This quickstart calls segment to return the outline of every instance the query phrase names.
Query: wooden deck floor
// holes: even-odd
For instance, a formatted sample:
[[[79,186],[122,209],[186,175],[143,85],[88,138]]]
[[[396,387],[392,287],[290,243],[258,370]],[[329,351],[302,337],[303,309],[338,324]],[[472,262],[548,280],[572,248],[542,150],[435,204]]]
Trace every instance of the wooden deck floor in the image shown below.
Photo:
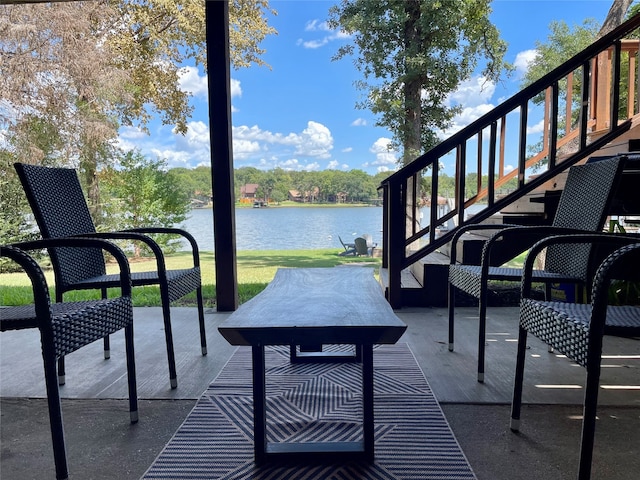
[[[399,309],[397,313],[409,326],[401,340],[409,344],[439,401],[443,403],[477,403],[510,404],[515,357],[517,308],[489,308],[486,377],[484,385],[475,381],[477,342],[477,321],[476,308],[460,308],[457,315],[455,352],[448,352],[446,345],[446,309]],[[187,308],[173,308],[173,324],[179,387],[175,391],[169,388],[160,308],[137,308],[135,315],[135,341],[139,397],[145,399],[197,399],[225,364],[234,349],[218,334],[217,327],[229,314],[207,313],[208,356],[199,355],[199,343],[195,310]],[[106,362],[102,356],[102,344],[97,342],[70,355],[67,360],[67,384],[60,389],[63,398],[126,398],[123,337],[120,333],[112,338],[112,358]],[[562,357],[548,352],[542,343],[530,337],[525,379],[524,399],[527,403],[550,404],[581,404],[585,371]],[[38,335],[36,331],[13,331],[0,334],[0,397],[43,397],[45,393]],[[603,363],[601,405],[640,405],[640,341],[607,337],[604,348],[609,354]]]

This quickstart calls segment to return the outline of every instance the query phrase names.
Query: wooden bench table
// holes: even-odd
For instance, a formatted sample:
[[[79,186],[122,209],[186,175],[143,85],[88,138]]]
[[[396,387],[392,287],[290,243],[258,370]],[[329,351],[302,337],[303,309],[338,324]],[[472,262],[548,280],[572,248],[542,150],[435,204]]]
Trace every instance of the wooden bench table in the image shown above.
[[[295,459],[324,456],[334,459],[341,454],[351,459],[359,458],[372,461],[374,456],[373,359],[373,344],[395,344],[406,330],[406,325],[397,317],[384,297],[380,286],[373,276],[373,269],[360,267],[279,269],[273,280],[263,292],[244,304],[219,326],[219,331],[231,345],[252,346],[254,421],[254,446],[256,463],[261,463],[270,459]],[[295,346],[336,344],[355,345],[358,361],[362,362],[363,404],[363,441],[353,442],[267,443],[266,433],[265,345],[290,345],[293,353]],[[306,357],[303,353],[296,361],[317,360],[314,356]]]

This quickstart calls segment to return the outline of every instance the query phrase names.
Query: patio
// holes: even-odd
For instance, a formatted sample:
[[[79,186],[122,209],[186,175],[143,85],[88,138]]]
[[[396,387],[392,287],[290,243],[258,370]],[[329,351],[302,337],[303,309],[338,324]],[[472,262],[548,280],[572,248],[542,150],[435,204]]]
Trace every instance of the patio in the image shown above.
[[[475,308],[459,309],[456,332],[456,352],[446,351],[446,309],[406,308],[396,312],[409,327],[401,340],[410,346],[479,480],[574,478],[577,466],[584,370],[548,352],[545,345],[530,337],[530,354],[527,361],[521,434],[511,434],[508,425],[515,356],[517,307],[489,308],[486,383],[475,382],[477,324]],[[139,479],[190,412],[199,397],[229,359],[234,349],[218,334],[217,327],[229,314],[210,311],[206,314],[209,352],[207,357],[200,356],[197,324],[190,308],[174,308],[174,336],[178,374],[178,389],[169,390],[160,308],[136,308],[136,350],[140,422],[136,426],[128,423],[123,338],[121,334],[113,336],[111,360],[103,361],[100,341],[69,356],[67,363],[67,383],[61,390],[71,478],[94,479]],[[5,332],[0,337],[1,477],[5,479],[53,478],[53,463],[38,333],[34,331]],[[640,440],[640,395],[639,386],[640,346],[636,341],[607,337],[604,350],[613,354],[604,361],[601,382],[600,405],[592,479],[634,479],[640,468],[637,446]]]

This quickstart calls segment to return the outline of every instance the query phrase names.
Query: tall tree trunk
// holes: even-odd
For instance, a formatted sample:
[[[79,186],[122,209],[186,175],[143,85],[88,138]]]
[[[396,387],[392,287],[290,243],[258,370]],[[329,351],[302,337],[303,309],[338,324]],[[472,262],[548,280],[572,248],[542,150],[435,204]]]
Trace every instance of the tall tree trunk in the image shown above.
[[[598,37],[602,37],[623,23],[626,17],[629,8],[633,2],[633,0],[614,0],[605,20],[599,32]]]
[[[407,165],[417,158],[421,152],[421,86],[420,77],[414,74],[412,65],[405,63],[405,75],[403,87],[405,111],[403,133],[403,164]],[[421,14],[420,9],[420,4],[418,0],[409,0],[405,2],[406,21],[404,27],[404,39],[406,56],[410,56],[413,51],[421,45],[421,34],[419,24]],[[421,182],[417,183],[414,197],[414,178],[408,178],[407,184],[405,212],[406,218],[405,224],[407,237],[412,236],[416,226],[419,230],[419,218],[414,218],[414,210],[413,206],[417,198],[420,198],[419,186]]]
[[[414,160],[421,152],[421,76],[415,72],[415,66],[405,63],[404,70],[404,82],[403,86],[404,96],[405,122],[403,136],[403,165],[407,164]],[[404,44],[406,55],[410,56],[422,44],[419,23],[421,13],[419,0],[410,0],[405,2],[406,21],[404,27]]]

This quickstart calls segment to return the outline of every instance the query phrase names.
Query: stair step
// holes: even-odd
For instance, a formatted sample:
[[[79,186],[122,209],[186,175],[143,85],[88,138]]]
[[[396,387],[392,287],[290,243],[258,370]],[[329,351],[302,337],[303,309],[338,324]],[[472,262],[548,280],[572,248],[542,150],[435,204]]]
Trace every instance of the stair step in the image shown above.
[[[422,287],[421,283],[417,280],[412,272],[410,267],[401,272],[401,289],[421,289]],[[389,282],[389,278],[388,269],[382,267],[379,272],[380,282],[382,286],[386,288]]]
[[[461,236],[458,243],[456,255],[456,261],[459,263],[474,264],[479,264],[482,248],[485,242],[496,230],[486,230],[478,233],[466,233]],[[450,263],[451,244],[449,243],[440,247],[440,253],[447,258],[447,263]]]

